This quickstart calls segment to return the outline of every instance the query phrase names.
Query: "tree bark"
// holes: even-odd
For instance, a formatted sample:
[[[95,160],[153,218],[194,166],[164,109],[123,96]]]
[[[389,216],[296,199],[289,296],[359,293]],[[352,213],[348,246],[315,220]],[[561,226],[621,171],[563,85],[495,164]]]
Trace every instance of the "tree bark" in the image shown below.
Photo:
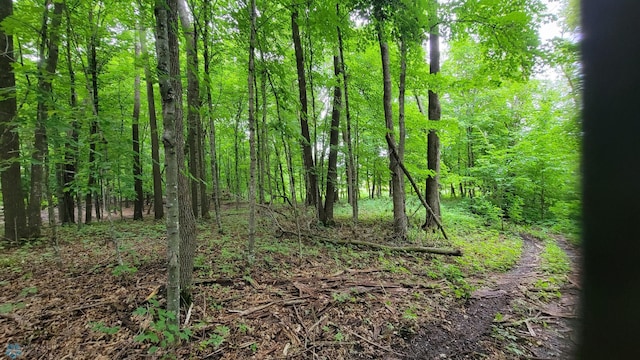
[[[142,220],[143,216],[144,196],[142,182],[142,170],[139,135],[140,101],[140,75],[136,68],[136,75],[134,81],[134,99],[132,119],[133,170],[135,195],[134,206],[134,220]],[[136,41],[134,53],[137,60],[140,56],[140,44]]]
[[[85,200],[85,223],[89,224],[92,220],[93,196],[97,184],[95,159],[96,149],[96,145],[98,133],[98,123],[97,119],[99,112],[98,82],[97,59],[97,54],[96,49],[98,41],[95,27],[98,25],[93,25],[92,33],[90,37],[88,56],[88,80],[91,84],[90,88],[93,108],[93,117],[91,122],[89,140],[90,145],[88,165],[89,169],[87,192]],[[96,193],[95,204],[96,219],[100,219],[99,197]],[[89,18],[90,22],[94,21],[93,11],[89,11]]]
[[[34,139],[34,150],[32,154],[30,195],[28,209],[28,215],[29,237],[40,237],[42,221],[41,216],[41,209],[44,184],[44,177],[49,175],[44,173],[45,163],[47,162],[48,144],[46,126],[49,110],[53,103],[52,90],[52,82],[56,71],[59,52],[59,43],[60,39],[59,32],[64,4],[60,2],[55,2],[49,31],[47,13],[49,9],[45,10],[41,33],[43,37],[40,52],[40,58],[45,60],[39,63],[38,82],[38,93],[37,118]]]
[[[249,0],[250,31],[248,73],[249,131],[250,161],[249,188],[249,199],[248,253],[248,259],[249,265],[253,263],[255,255],[255,228],[256,206],[256,163],[255,114],[255,54],[256,32],[256,0]]]
[[[397,159],[391,153],[391,149],[389,149],[389,169],[391,173],[391,189],[393,202],[394,218],[394,230],[395,236],[402,238],[406,237],[407,229],[407,218],[405,210],[405,197],[401,183],[402,175]],[[377,18],[377,31],[382,61],[384,90],[383,88],[383,97],[385,120],[387,129],[387,133],[395,143],[395,138],[391,100],[392,96],[390,68],[389,51],[388,44],[384,39],[385,33],[382,15]]]
[[[78,140],[79,134],[77,116],[77,103],[76,82],[71,53],[71,23],[69,9],[65,7],[66,21],[67,19],[66,30],[66,56],[70,85],[70,94],[69,103],[72,113],[72,119],[71,129],[68,134],[69,139],[65,143],[65,159],[63,167],[62,182],[62,191],[63,195],[61,201],[61,223],[66,224],[75,223],[75,218],[74,193],[73,188],[76,173],[78,158]],[[77,219],[81,224],[81,218]]]
[[[359,186],[356,180],[357,178],[357,169],[354,160],[351,131],[351,117],[348,93],[348,76],[345,63],[344,54],[344,49],[342,35],[339,25],[337,31],[338,35],[341,70],[343,79],[345,111],[346,119],[346,125],[344,133],[344,141],[347,147],[347,168],[348,196],[349,202],[352,208],[352,218],[355,224],[358,220],[358,202]],[[338,15],[340,17],[339,4],[336,5]]]
[[[307,94],[303,52],[301,44],[300,35],[298,24],[298,10],[294,9],[291,16],[291,21],[292,35],[296,60],[300,106],[299,118],[300,118],[302,140],[301,141],[305,171],[305,175],[307,187],[307,204],[316,206],[317,210],[317,217],[320,218],[323,211],[319,196],[319,189],[312,151],[308,122],[308,113]]]
[[[169,49],[169,33],[172,29],[168,19],[168,7],[165,0],[156,0],[155,8],[156,26],[156,50],[158,62],[157,69],[161,95],[164,131],[162,139],[164,144],[166,167],[165,171],[166,181],[167,213],[166,222],[168,246],[168,261],[167,300],[167,311],[176,316],[168,319],[169,323],[175,326],[180,326],[180,272],[181,268],[179,264],[180,245],[180,235],[178,185],[178,173],[176,117],[176,106],[180,102],[180,98],[173,87],[170,71],[172,61]]]
[[[215,122],[213,118],[213,104],[211,90],[212,85],[211,80],[209,66],[210,66],[209,47],[208,49],[209,40],[208,36],[209,32],[209,19],[210,13],[209,6],[209,2],[204,2],[205,23],[203,29],[203,52],[204,68],[206,83],[207,99],[209,128],[210,162],[212,177],[212,187],[214,207],[216,224],[218,228],[218,233],[223,233],[220,210],[220,186],[218,174],[218,167],[216,143],[216,139]]]
[[[20,153],[20,142],[17,130],[18,126],[16,122],[17,108],[15,80],[12,64],[15,60],[15,55],[13,51],[13,36],[5,33],[4,28],[0,26],[0,76],[0,160],[5,168],[0,174],[4,214],[4,237],[10,240],[16,241],[21,238],[26,237],[28,233],[24,198],[21,181]],[[0,0],[0,23],[5,19],[13,15],[13,0]]]
[[[341,73],[341,63],[338,55],[334,55],[334,73],[337,83],[334,89],[334,94],[332,116],[330,132],[330,146],[327,170],[327,176],[325,202],[324,209],[321,220],[324,225],[334,225],[333,213],[335,198],[334,193],[337,187],[337,159],[341,111],[342,103],[341,83],[340,79]]]
[[[440,206],[439,184],[440,162],[440,144],[438,135],[435,129],[430,129],[428,135],[427,162],[428,168],[434,175],[428,177],[426,181],[426,201],[433,210],[434,214],[439,218],[441,217]],[[431,0],[433,8],[433,18],[429,36],[430,54],[430,74],[436,74],[440,72],[439,32],[437,21],[438,0]],[[431,121],[438,121],[441,117],[441,108],[437,92],[429,90],[428,119]],[[436,226],[435,218],[429,214],[427,214],[423,228],[427,229]]]
[[[141,50],[145,59],[145,75],[147,94],[147,98],[151,136],[152,166],[153,179],[154,205],[154,219],[159,220],[164,217],[164,211],[162,183],[160,164],[159,149],[158,130],[157,125],[155,103],[153,80],[150,69],[148,55],[146,49],[146,42],[143,29],[139,33],[141,44]]]

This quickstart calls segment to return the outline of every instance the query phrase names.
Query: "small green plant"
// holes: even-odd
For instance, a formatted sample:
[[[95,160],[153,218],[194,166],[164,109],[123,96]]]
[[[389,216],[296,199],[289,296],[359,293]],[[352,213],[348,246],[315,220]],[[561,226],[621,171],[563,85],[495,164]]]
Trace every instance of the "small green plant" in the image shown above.
[[[238,326],[238,330],[239,332],[244,334],[248,333],[251,329],[248,325],[244,323],[240,323]]]
[[[21,297],[25,297],[32,294],[36,294],[38,291],[37,287],[33,286],[34,287],[27,287],[22,289],[20,295]]]
[[[209,346],[212,346],[217,349],[221,345],[223,344],[225,340],[228,336],[231,330],[226,326],[216,326],[216,327],[207,340],[201,341],[199,345],[201,349],[205,349]]]
[[[120,329],[120,326],[117,326],[109,327],[104,324],[104,322],[91,322],[89,323],[94,331],[103,333],[109,335],[113,335],[117,333]]]
[[[150,299],[151,306],[147,307],[139,307],[134,313],[134,315],[143,317],[147,316],[154,319],[146,330],[142,333],[136,336],[134,340],[141,343],[148,342],[153,344],[149,350],[149,353],[155,353],[161,348],[165,348],[182,340],[188,340],[191,335],[191,329],[180,329],[179,325],[172,324],[171,320],[175,320],[175,314],[161,308],[159,302],[154,299]]]
[[[113,276],[118,277],[124,278],[128,276],[130,276],[136,273],[138,269],[134,266],[130,266],[127,264],[117,265],[111,272]]]
[[[340,342],[345,340],[345,336],[342,332],[338,331],[334,336],[335,341]]]
[[[0,314],[4,314],[13,312],[14,310],[24,308],[25,304],[21,302],[17,303],[8,303],[0,304]]]
[[[403,318],[407,320],[417,320],[418,318],[417,312],[415,307],[413,306],[411,306],[405,310],[403,314]]]
[[[345,292],[333,292],[332,295],[333,300],[340,303],[343,303],[347,301],[355,302],[356,298],[350,295],[352,294]]]

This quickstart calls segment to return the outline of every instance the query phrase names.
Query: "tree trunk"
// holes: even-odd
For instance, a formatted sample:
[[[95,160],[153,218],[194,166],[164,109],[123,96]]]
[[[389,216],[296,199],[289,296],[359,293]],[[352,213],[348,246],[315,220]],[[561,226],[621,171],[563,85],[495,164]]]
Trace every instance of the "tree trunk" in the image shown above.
[[[183,110],[181,101],[176,101],[175,114],[175,121],[176,154],[178,166],[178,182],[179,210],[180,251],[179,255],[180,261],[180,289],[181,303],[186,306],[190,305],[192,300],[191,293],[191,285],[195,247],[196,232],[195,219],[191,203],[189,181],[186,175],[183,126]],[[182,100],[182,88],[180,72],[178,30],[178,2],[183,0],[169,0],[169,11],[168,15],[169,25],[168,37],[170,62],[169,74],[176,99]]]
[[[49,161],[46,157],[48,150],[48,145],[46,127],[50,108],[53,104],[52,87],[52,82],[56,71],[59,53],[58,48],[60,39],[59,32],[64,4],[60,2],[55,2],[49,31],[47,15],[44,16],[41,33],[43,37],[40,52],[40,58],[45,60],[39,63],[38,82],[38,93],[37,118],[34,139],[34,148],[31,165],[31,183],[28,210],[29,237],[40,237],[42,221],[41,216],[41,208],[44,185],[44,177],[49,175],[44,173],[45,163]]]
[[[204,3],[205,8],[204,12],[205,16],[205,26],[203,26],[203,52],[204,68],[206,83],[209,129],[210,161],[212,177],[212,187],[214,207],[216,223],[219,233],[223,233],[220,210],[220,189],[218,173],[218,168],[216,142],[216,138],[215,123],[213,117],[213,104],[211,90],[211,80],[209,67],[210,65],[209,50],[208,46],[209,42],[208,36],[209,32],[209,16],[210,12],[209,7],[209,2]]]
[[[87,191],[85,205],[85,223],[89,224],[92,219],[93,195],[96,190],[97,181],[96,176],[96,167],[95,160],[97,136],[98,136],[98,124],[97,119],[99,112],[98,82],[97,63],[97,56],[96,49],[98,40],[95,27],[91,33],[88,56],[88,77],[91,83],[91,96],[93,104],[93,117],[91,123],[89,141],[90,145],[88,165],[89,171]],[[96,204],[95,208],[96,215],[96,219],[100,219],[99,196],[96,195]],[[93,12],[89,11],[89,21],[93,23]]]
[[[255,255],[255,233],[256,199],[256,150],[255,127],[256,120],[255,115],[255,54],[256,32],[256,0],[250,0],[249,6],[250,24],[250,39],[248,69],[248,73],[249,131],[250,161],[249,188],[249,193],[248,246],[248,263],[252,265]]]
[[[293,38],[297,69],[300,109],[299,115],[300,119],[302,140],[301,141],[305,171],[305,175],[307,187],[307,204],[316,206],[318,218],[321,218],[322,206],[319,197],[319,190],[312,152],[312,146],[310,138],[308,123],[308,113],[307,94],[305,73],[303,52],[301,44],[299,29],[297,21],[298,17],[298,11],[294,9],[291,16],[292,38]]]
[[[426,181],[426,201],[438,218],[441,218],[439,187],[440,159],[440,146],[438,134],[435,129],[430,129],[428,135],[427,161],[428,169],[433,172],[434,176],[429,176]],[[438,4],[437,0],[432,0],[432,5],[434,10],[432,24],[430,31],[429,41],[430,49],[430,74],[436,74],[440,72],[439,33],[437,22],[437,14]],[[438,121],[441,117],[441,108],[437,92],[429,90],[428,119],[432,121]],[[436,226],[435,219],[429,214],[427,214],[423,229],[432,228]]]
[[[61,201],[61,224],[69,224],[75,222],[73,184],[74,186],[78,157],[78,140],[79,134],[77,116],[77,97],[75,81],[75,74],[71,54],[71,48],[72,44],[70,18],[69,10],[65,9],[67,23],[66,32],[66,57],[69,75],[70,87],[70,94],[69,103],[72,113],[72,122],[71,129],[68,134],[69,139],[65,143],[65,162],[64,160],[62,179],[63,195]],[[81,222],[80,217],[77,221]]]
[[[148,56],[146,48],[145,32],[141,29],[139,33],[142,53],[145,58],[145,75],[147,94],[147,98],[149,117],[151,136],[152,166],[153,177],[154,207],[154,219],[159,220],[164,217],[164,210],[161,172],[160,165],[159,148],[158,131],[156,118],[155,99],[154,94],[153,79],[151,74]]]
[[[389,169],[391,173],[391,189],[393,202],[394,216],[394,230],[395,236],[402,238],[406,237],[407,229],[407,217],[405,211],[405,198],[402,185],[402,171],[398,164],[398,162],[392,155],[389,148]],[[384,25],[380,15],[377,20],[377,31],[382,61],[384,90],[383,98],[385,119],[388,134],[395,143],[395,138],[391,100],[392,96],[389,53],[388,43],[384,40],[385,34]]]
[[[340,26],[337,29],[339,44],[339,48],[341,68],[343,79],[346,126],[343,136],[343,140],[347,147],[347,158],[346,160],[348,192],[348,201],[352,208],[352,218],[355,224],[358,220],[358,197],[359,187],[356,181],[356,174],[357,170],[355,165],[351,135],[351,118],[348,93],[348,77],[345,63],[343,41]],[[338,16],[340,16],[339,8],[339,4],[336,5]]]
[[[341,83],[340,79],[341,73],[341,63],[338,55],[334,55],[334,73],[337,83],[334,89],[334,93],[332,117],[330,132],[330,148],[327,169],[327,176],[325,202],[324,209],[321,220],[324,225],[334,225],[333,215],[334,203],[337,198],[333,195],[337,188],[337,159],[341,110],[342,104]]]
[[[4,214],[4,237],[14,241],[27,236],[27,225],[24,199],[21,180],[20,153],[20,144],[16,121],[17,109],[15,79],[12,64],[15,60],[13,49],[13,36],[5,33],[4,28],[0,26],[0,76],[0,124],[0,160],[6,168],[0,173]],[[13,0],[0,0],[0,22],[13,15]]]
[[[136,197],[134,203],[134,220],[143,220],[143,215],[144,197],[142,179],[142,170],[139,134],[140,102],[140,75],[136,68],[136,74],[134,82],[134,99],[132,119],[132,132],[133,154],[133,165],[134,187]],[[135,48],[135,56],[137,60],[140,56],[140,44],[136,41]]]
[[[162,102],[163,122],[164,128],[163,139],[165,154],[166,167],[165,171],[166,181],[167,215],[166,222],[168,246],[168,261],[167,300],[167,311],[175,316],[167,321],[174,326],[180,326],[180,274],[179,257],[180,251],[178,177],[176,115],[176,106],[181,100],[173,87],[170,71],[172,61],[169,50],[169,32],[173,31],[168,20],[168,11],[167,3],[162,0],[157,0],[155,6],[156,28],[156,48],[158,63],[157,68]]]
[[[199,141],[198,130],[200,102],[199,91],[198,68],[197,42],[196,31],[189,17],[186,0],[177,0],[180,20],[185,39],[186,57],[187,64],[186,68],[187,76],[187,102],[188,106],[187,117],[187,125],[188,131],[187,142],[189,157],[189,171],[191,175],[190,187],[191,193],[191,201],[192,211],[195,216],[198,216],[199,199],[200,171]]]

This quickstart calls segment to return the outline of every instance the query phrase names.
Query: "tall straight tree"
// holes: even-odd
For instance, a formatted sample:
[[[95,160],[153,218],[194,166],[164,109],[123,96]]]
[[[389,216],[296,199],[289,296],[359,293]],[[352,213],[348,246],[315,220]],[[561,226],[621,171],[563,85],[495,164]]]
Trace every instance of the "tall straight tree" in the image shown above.
[[[178,34],[179,24],[178,20],[179,0],[168,0],[168,23],[169,27],[168,36],[169,52],[170,60],[169,73],[175,97],[181,101],[176,100],[175,115],[175,122],[176,154],[178,166],[178,189],[179,197],[180,249],[179,255],[180,261],[180,291],[181,303],[187,306],[191,303],[192,299],[191,293],[196,234],[195,219],[191,202],[191,197],[187,170],[185,166],[184,135],[183,131],[184,127],[182,101],[182,87],[180,71],[180,63]]]
[[[188,132],[187,141],[189,157],[188,159],[191,178],[190,191],[191,189],[191,204],[194,215],[198,215],[200,184],[202,180],[200,175],[201,167],[199,163],[200,157],[199,125],[200,119],[199,113],[200,107],[199,83],[198,74],[197,35],[187,7],[186,0],[178,0],[178,10],[180,21],[185,38],[187,83],[187,124]]]
[[[162,182],[160,166],[159,147],[158,132],[155,105],[154,88],[152,75],[150,69],[149,60],[146,48],[145,32],[141,29],[139,35],[141,47],[141,51],[145,59],[144,64],[145,79],[147,92],[147,102],[151,135],[152,166],[154,202],[154,218],[157,220],[164,218],[163,194],[162,189]]]
[[[386,10],[382,4],[375,4],[374,9],[374,14],[379,45],[382,63],[383,81],[383,102],[385,121],[387,131],[394,143],[395,141],[395,134],[391,101],[392,97],[392,89],[390,69],[389,48],[386,38],[385,21],[387,17]],[[405,196],[402,184],[403,174],[398,162],[389,149],[389,169],[391,173],[391,188],[393,204],[394,218],[394,232],[395,236],[402,238],[406,236],[408,224],[405,208]]]
[[[298,23],[298,14],[297,5],[295,5],[291,15],[291,24],[297,70],[299,97],[300,103],[299,116],[301,127],[301,148],[302,146],[306,182],[307,204],[316,206],[318,218],[321,218],[323,209],[319,196],[319,189],[312,151],[312,147],[309,130],[308,119],[308,109],[307,90],[304,57],[301,41]]]
[[[430,128],[428,133],[427,164],[431,174],[426,180],[426,201],[433,211],[434,215],[427,213],[425,222],[422,228],[435,228],[437,225],[437,221],[433,216],[441,217],[439,189],[440,158],[440,144],[439,137],[435,129]],[[429,41],[430,75],[438,74],[440,70],[440,61],[438,15],[438,0],[431,0]],[[428,90],[428,120],[433,121],[438,121],[441,117],[441,106],[437,92],[432,89]]]
[[[143,220],[143,205],[144,199],[142,179],[142,167],[141,160],[139,128],[140,110],[141,103],[140,99],[141,93],[140,95],[141,78],[136,67],[136,73],[134,81],[134,99],[132,119],[133,170],[135,198],[134,203],[134,220]],[[141,55],[140,42],[136,41],[134,50],[136,59],[137,61]]]
[[[249,191],[249,210],[248,249],[248,261],[250,264],[254,261],[255,235],[256,199],[256,161],[257,163],[255,125],[256,121],[255,92],[255,58],[256,36],[256,0],[250,0],[249,5],[250,34],[249,49],[248,74],[249,130],[250,160]]]
[[[169,21],[169,9],[165,0],[156,0],[155,8],[156,26],[156,50],[158,62],[157,68],[162,102],[163,124],[164,129],[163,138],[166,166],[165,170],[166,182],[167,215],[166,220],[168,247],[167,311],[175,315],[168,321],[177,327],[180,322],[179,312],[180,306],[180,272],[181,268],[179,263],[180,243],[179,203],[178,192],[178,179],[177,132],[176,125],[177,105],[181,100],[174,88],[171,76],[172,61],[169,49],[169,33],[176,30],[171,28]]]
[[[19,161],[20,153],[20,142],[16,122],[17,108],[15,78],[12,65],[15,61],[15,56],[13,46],[13,36],[5,32],[4,27],[0,26],[0,75],[0,160],[2,168],[0,175],[4,213],[4,237],[11,240],[15,240],[27,236],[27,227],[25,206],[21,180],[21,170]],[[5,19],[13,15],[13,0],[0,0],[0,24]]]
[[[98,28],[101,21],[101,12],[96,15],[93,6],[89,11],[89,20],[91,24],[87,55],[87,62],[88,66],[86,76],[89,83],[88,87],[91,94],[93,115],[90,127],[89,142],[89,172],[87,189],[87,193],[85,199],[85,223],[90,223],[92,219],[92,209],[93,205],[92,201],[95,200],[95,207],[96,219],[100,220],[100,197],[96,190],[98,184],[96,164],[97,142],[99,136],[98,129],[99,99],[97,46],[99,41],[98,34]]]
[[[53,101],[52,92],[52,83],[57,68],[60,36],[59,32],[64,4],[60,1],[55,1],[50,23],[48,15],[49,2],[45,7],[41,32],[41,42],[39,52],[40,58],[44,60],[39,62],[38,77],[38,100],[37,117],[34,138],[34,150],[32,156],[30,194],[28,209],[28,215],[29,237],[40,237],[42,223],[41,214],[41,207],[45,176],[49,176],[44,171],[48,153],[48,146],[46,126],[48,120],[50,107]]]

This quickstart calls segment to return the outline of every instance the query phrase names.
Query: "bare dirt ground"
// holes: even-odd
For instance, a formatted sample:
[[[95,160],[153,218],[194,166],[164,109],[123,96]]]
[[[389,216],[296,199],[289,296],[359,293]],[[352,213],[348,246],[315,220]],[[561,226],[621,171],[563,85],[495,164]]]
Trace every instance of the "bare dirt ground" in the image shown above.
[[[429,255],[391,254],[358,248],[316,244],[303,238],[303,256],[290,249],[298,249],[298,239],[283,237],[274,242],[259,241],[258,260],[251,270],[244,269],[241,247],[246,226],[233,212],[234,206],[228,205],[223,221],[226,235],[211,231],[211,223],[201,223],[195,275],[194,300],[188,324],[192,330],[190,341],[173,348],[162,348],[153,355],[147,354],[153,343],[134,341],[135,336],[153,332],[159,316],[135,314],[137,308],[152,309],[151,296],[164,308],[164,284],[166,280],[164,223],[149,220],[116,233],[126,245],[123,250],[124,260],[136,268],[134,272],[117,274],[114,247],[107,239],[114,234],[105,226],[88,226],[69,232],[77,238],[60,238],[59,257],[47,243],[32,249],[1,250],[0,257],[18,261],[1,263],[0,274],[0,351],[10,344],[20,344],[23,359],[138,359],[142,358],[215,359],[562,359],[570,357],[573,340],[572,326],[576,320],[579,252],[559,238],[559,242],[573,261],[573,275],[560,292],[560,298],[542,299],[533,285],[542,275],[539,269],[542,243],[525,234],[522,256],[516,267],[504,274],[492,273],[488,279],[474,279],[483,284],[466,302],[444,294],[448,288],[446,281],[430,279],[423,267],[433,258]],[[362,238],[384,240],[389,224],[363,223],[360,230]],[[349,239],[353,233],[345,227],[318,234]],[[273,237],[272,229],[257,236]],[[131,217],[129,209],[122,216]],[[223,340],[218,345],[212,339]]]
[[[557,301],[542,302],[535,293],[534,282],[542,276],[539,272],[542,244],[531,236],[523,234],[524,245],[521,257],[516,267],[506,273],[493,275],[490,286],[483,287],[474,292],[470,300],[462,308],[449,307],[437,318],[425,325],[417,336],[412,339],[408,359],[516,359],[520,358],[533,359],[571,359],[575,340],[574,329],[577,325],[577,308],[579,289],[578,285],[580,256],[578,250],[561,238],[557,240],[559,245],[567,254],[571,261],[572,271],[567,284],[560,289],[561,297]]]

